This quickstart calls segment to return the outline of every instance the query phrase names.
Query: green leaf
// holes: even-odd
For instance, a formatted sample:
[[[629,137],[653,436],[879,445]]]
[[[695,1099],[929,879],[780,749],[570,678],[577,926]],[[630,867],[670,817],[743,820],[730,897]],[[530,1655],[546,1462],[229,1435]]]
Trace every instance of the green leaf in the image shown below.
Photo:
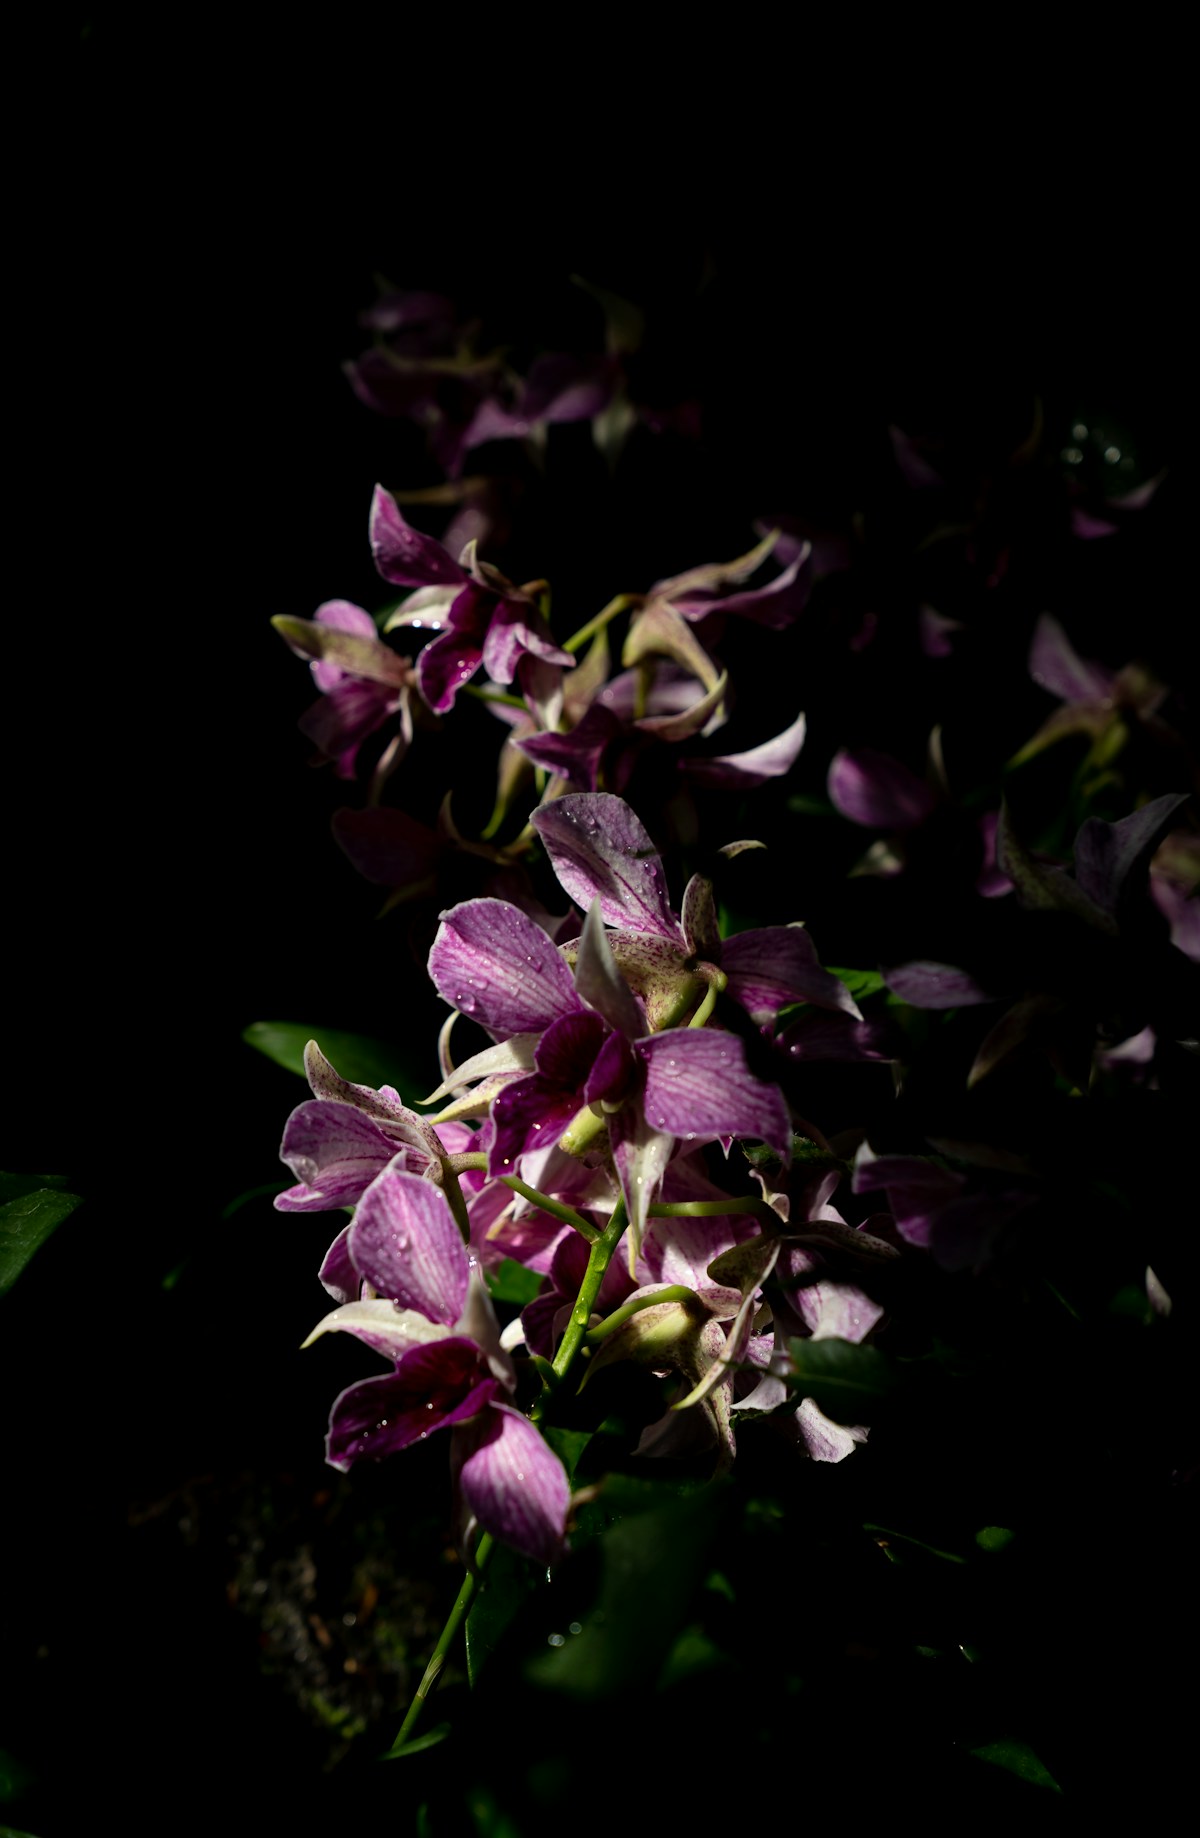
[[[304,1050],[309,1040],[314,1040],[342,1078],[377,1089],[384,1084],[393,1086],[407,1105],[419,1103],[427,1088],[397,1048],[377,1039],[342,1030],[282,1021],[258,1021],[244,1029],[242,1040],[289,1071],[304,1077]]]
[[[511,1259],[505,1258],[497,1269],[486,1271],[485,1278],[487,1288],[495,1300],[522,1308],[535,1298],[542,1286],[544,1279],[542,1275]]]
[[[0,1295],[6,1294],[38,1249],[82,1201],[79,1196],[40,1184],[20,1192],[0,1206]],[[3,1181],[20,1186],[27,1181],[41,1181],[42,1177],[5,1176]],[[63,1177],[44,1177],[52,1182]]]
[[[591,1430],[581,1430],[566,1428],[555,1425],[543,1425],[542,1430],[544,1439],[563,1464],[569,1480],[574,1480],[575,1472],[579,1460],[595,1432]]]
[[[848,968],[825,965],[825,969],[840,980],[848,989],[856,1001],[875,993],[884,988],[884,980],[880,971]]]
[[[507,1546],[496,1545],[485,1577],[468,1613],[465,1630],[468,1676],[473,1689],[478,1683],[480,1673],[539,1582],[540,1571],[530,1560],[520,1556]]]
[[[787,808],[792,813],[805,816],[826,817],[833,817],[837,815],[836,808],[828,798],[818,794],[804,793],[794,793],[787,798]]]
[[[438,1745],[448,1737],[451,1731],[451,1724],[447,1721],[401,1745],[395,1745],[385,1753],[382,1759],[391,1760],[407,1757]]]
[[[1044,1787],[1061,1794],[1062,1789],[1027,1743],[1009,1739],[976,1747],[968,1751],[979,1759],[1005,1769],[1032,1785]]]
[[[66,1190],[69,1177],[64,1175],[25,1175],[0,1172],[0,1203],[25,1196],[45,1189]]]
[[[813,1397],[820,1409],[839,1423],[857,1423],[895,1388],[895,1374],[890,1362],[876,1348],[835,1338],[788,1340],[793,1369],[786,1381],[805,1395]]]
[[[683,1489],[674,1483],[611,1475],[595,1505],[581,1513],[578,1546],[591,1541],[600,1558],[599,1584],[592,1605],[580,1610],[578,1628],[567,1643],[552,1635],[549,1649],[528,1661],[525,1674],[535,1686],[578,1700],[614,1698],[657,1677],[683,1629],[692,1620],[694,1599],[708,1573],[719,1525],[722,1483]],[[592,1541],[585,1536],[585,1523],[594,1512],[598,1518],[618,1514]]]
[[[1013,1542],[1015,1534],[1010,1528],[989,1525],[982,1528],[977,1532],[975,1542],[984,1552],[997,1552],[1004,1549]]]

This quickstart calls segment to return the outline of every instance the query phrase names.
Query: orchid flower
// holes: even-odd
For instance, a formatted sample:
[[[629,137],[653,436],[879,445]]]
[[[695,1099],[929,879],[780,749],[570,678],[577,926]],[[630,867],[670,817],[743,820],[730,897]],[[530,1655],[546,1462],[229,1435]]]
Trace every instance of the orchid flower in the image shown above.
[[[574,657],[556,645],[530,591],[513,585],[499,571],[477,558],[474,543],[469,543],[456,563],[441,544],[410,526],[389,493],[376,486],[370,517],[370,541],[377,569],[392,584],[417,589],[391,617],[386,627],[435,628],[440,634],[420,652],[415,670],[422,696],[436,714],[451,709],[457,693],[482,665],[493,682],[508,685],[516,680],[534,705],[543,711],[554,711],[563,669],[573,667]]]
[[[327,1461],[344,1472],[361,1459],[383,1459],[444,1428],[451,1428],[459,1543],[465,1548],[471,1522],[543,1565],[561,1554],[570,1492],[565,1472],[533,1424],[509,1403],[516,1379],[475,1261],[463,1243],[444,1194],[430,1182],[394,1165],[379,1176],[360,1202],[348,1233],[347,1256],[370,1291],[366,1299],[344,1304],[322,1319],[306,1344],[329,1331],[349,1332],[393,1363],[391,1374],[356,1382],[341,1393],[333,1406],[327,1442]]]

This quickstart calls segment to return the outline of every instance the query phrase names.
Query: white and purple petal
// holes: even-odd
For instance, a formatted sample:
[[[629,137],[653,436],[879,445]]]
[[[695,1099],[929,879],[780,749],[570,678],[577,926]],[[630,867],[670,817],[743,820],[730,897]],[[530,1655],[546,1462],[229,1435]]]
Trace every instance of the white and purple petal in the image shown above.
[[[467,1293],[468,1263],[466,1250],[442,1189],[430,1181],[391,1167],[376,1180],[359,1203],[349,1238],[349,1250],[355,1266],[377,1293],[448,1327],[459,1321]]]
[[[543,930],[520,909],[504,901],[482,898],[464,902],[445,912],[429,956],[429,974],[443,999],[475,1020],[498,1040],[526,1032],[541,1032],[555,1020],[577,1011],[579,1004],[569,968]]]
[[[804,1002],[861,1020],[861,1014],[846,985],[821,966],[810,934],[800,925],[756,929],[738,934],[722,943],[721,965],[728,977],[728,992],[760,1023],[771,1021],[785,1004]]]
[[[811,544],[805,541],[782,573],[762,587],[711,598],[701,595],[672,596],[672,604],[690,621],[697,621],[711,614],[743,617],[776,630],[786,629],[802,612],[810,595],[813,577]]]
[[[482,660],[487,674],[494,682],[507,685],[514,680],[518,664],[526,655],[563,668],[572,667],[575,660],[572,654],[555,645],[546,622],[531,603],[523,600],[505,599],[495,603],[482,648]]]
[[[1096,661],[1083,659],[1076,653],[1059,621],[1048,613],[1040,617],[1035,630],[1028,659],[1030,673],[1036,683],[1067,703],[1103,702],[1112,695],[1114,674]]]
[[[805,1398],[794,1415],[799,1444],[811,1459],[827,1462],[840,1462],[853,1453],[855,1446],[868,1440],[868,1431],[865,1426],[855,1425],[849,1426],[836,1423],[822,1412],[813,1398]]]
[[[779,735],[755,747],[736,754],[709,758],[686,758],[680,761],[680,769],[696,783],[749,791],[773,778],[785,775],[792,767],[803,745],[806,733],[806,718],[803,711],[792,724]]]
[[[281,1211],[326,1211],[357,1204],[378,1175],[395,1159],[403,1168],[408,1152],[374,1120],[352,1104],[311,1099],[294,1109],[286,1125],[279,1155],[297,1177],[298,1185],[279,1194],[273,1204]]]
[[[834,756],[827,775],[827,791],[832,802],[841,814],[861,826],[891,830],[915,828],[931,815],[938,801],[932,789],[899,761],[872,748],[840,749]]]
[[[584,911],[598,898],[603,918],[608,925],[634,928],[678,941],[681,935],[669,905],[661,860],[647,831],[629,805],[612,793],[570,794],[534,812],[531,822],[543,841],[560,884]]]
[[[337,1308],[323,1318],[302,1344],[306,1348],[327,1332],[348,1332],[386,1358],[396,1362],[415,1346],[425,1345],[450,1337],[449,1327],[431,1320],[416,1310],[400,1310],[389,1300],[377,1298],[352,1301]]]
[[[475,1422],[458,1431],[456,1438],[457,1489],[465,1506],[487,1533],[539,1564],[551,1564],[561,1555],[571,1492],[564,1467],[536,1428],[513,1407],[495,1402]]]
[[[922,959],[884,970],[883,975],[887,987],[905,1002],[916,1008],[938,1010],[992,1003],[999,999],[987,990],[967,971],[958,967]]]
[[[391,494],[378,485],[374,493],[370,516],[370,543],[377,569],[384,579],[396,585],[412,587],[463,583],[465,573],[437,540],[414,529],[403,516]]]
[[[597,1016],[628,1039],[636,1039],[646,1030],[643,1015],[632,991],[620,971],[601,919],[599,899],[589,906],[576,951],[574,982],[577,995]]]
[[[746,1136],[763,1140],[786,1160],[790,1158],[791,1128],[787,1107],[778,1086],[757,1077],[748,1066],[742,1041],[735,1035],[717,1029],[672,1029],[639,1042],[636,1050],[646,1070],[644,1105],[649,1125],[688,1140],[704,1141],[726,1136]]]

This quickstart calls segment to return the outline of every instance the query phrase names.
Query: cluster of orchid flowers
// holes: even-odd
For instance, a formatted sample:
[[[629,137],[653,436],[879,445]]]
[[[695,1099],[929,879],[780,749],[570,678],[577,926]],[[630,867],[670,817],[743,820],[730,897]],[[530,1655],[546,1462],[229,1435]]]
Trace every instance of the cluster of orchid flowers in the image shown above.
[[[846,1224],[830,1201],[841,1176],[831,1155],[804,1179],[788,1173],[796,1127],[780,1079],[790,1046],[779,1013],[801,1003],[856,1022],[859,1013],[843,982],[822,967],[803,927],[773,927],[720,939],[710,883],[694,876],[674,914],[658,853],[634,811],[615,794],[568,794],[534,811],[532,822],[562,888],[587,916],[549,930],[517,905],[482,896],[444,913],[429,959],[429,975],[454,1016],[468,1015],[496,1044],[453,1066],[444,1029],[436,1113],[420,1118],[388,1087],[375,1091],[343,1081],[312,1043],[306,1061],[314,1096],[291,1115],[281,1149],[298,1182],[275,1202],[283,1210],[355,1209],[324,1260],[320,1279],[338,1304],[314,1332],[349,1331],[392,1362],[392,1373],[353,1384],[333,1406],[327,1457],[338,1468],[397,1452],[440,1428],[450,1427],[458,1539],[469,1550],[473,1525],[541,1562],[559,1556],[567,1528],[570,1489],[562,1465],[518,1402],[532,1388],[565,1380],[573,1353],[585,1355],[587,1376],[623,1357],[678,1376],[682,1396],[641,1436],[640,1453],[686,1453],[707,1447],[718,1466],[735,1455],[734,1413],[775,1411],[786,1402],[791,1437],[816,1460],[841,1460],[867,1433],[789,1395],[788,1339],[794,1335],[863,1340],[883,1314],[855,1277],[856,1265],[896,1254],[893,1245]],[[738,1139],[767,1147],[771,1166],[736,1195],[712,1181],[704,1149]],[[506,1257],[543,1277],[539,1293],[501,1333],[485,1278]]]
[[[914,1253],[950,1271],[980,1271],[1036,1224],[1045,1195],[1038,1167],[1009,1151],[926,1133],[913,1152],[874,1146],[863,1128],[827,1135],[808,1116],[812,1064],[876,1063],[904,1089],[917,1010],[966,1013],[967,1089],[1034,1054],[1076,1095],[1097,1079],[1148,1085],[1200,1036],[1200,840],[1186,807],[1200,776],[1168,689],[1139,661],[1117,669],[1083,656],[1049,612],[1032,629],[1028,675],[1056,704],[1006,770],[1066,740],[1087,740],[1081,785],[1120,784],[1121,753],[1155,760],[1149,783],[1131,783],[1116,822],[1084,813],[1068,858],[1039,849],[1001,798],[1001,786],[960,786],[934,727],[923,773],[880,747],[840,745],[824,773],[828,807],[865,837],[855,872],[919,886],[922,867],[952,833],[963,908],[1000,922],[963,930],[961,959],[886,962],[868,973],[825,969],[803,923],[725,930],[711,879],[695,873],[672,905],[663,854],[689,852],[707,792],[745,795],[791,773],[806,741],[805,713],[787,707],[737,751],[718,738],[739,709],[725,638],[732,624],[769,654],[821,589],[828,607],[853,569],[864,531],[824,531],[788,514],[755,524],[758,543],[729,562],[697,566],[616,596],[566,638],[552,630],[548,582],[515,583],[480,552],[503,554],[509,506],[502,479],[467,469],[498,442],[520,442],[540,466],[551,425],[584,421],[611,467],[637,426],[697,435],[697,405],[658,397],[639,359],[640,315],[608,295],[604,354],[543,353],[522,377],[439,294],[387,293],[365,318],[375,343],[347,372],[363,402],[421,426],[445,484],[416,493],[374,492],[368,529],[376,569],[398,596],[377,614],[343,599],[273,624],[310,667],[319,696],[299,722],[322,764],[367,786],[365,805],[334,817],[335,839],[363,877],[416,907],[430,981],[450,1011],[437,1043],[439,1080],[416,1110],[394,1089],[349,1083],[311,1041],[304,1060],[312,1094],[287,1120],[281,1152],[297,1183],[276,1199],[281,1211],[350,1212],[319,1269],[333,1305],[309,1337],[348,1332],[386,1363],[342,1392],[331,1409],[326,1457],[343,1471],[448,1431],[454,1534],[468,1577],[397,1743],[403,1745],[496,1541],[545,1567],[562,1556],[573,1526],[572,1483],[556,1437],[582,1387],[623,1362],[655,1375],[657,1401],[628,1456],[726,1469],[751,1422],[804,1458],[837,1464],[867,1438],[867,1425],[809,1394],[818,1340],[862,1360],[895,1295],[895,1260]],[[1022,531],[1009,527],[1013,482],[1047,463],[1039,415],[1034,431],[985,490],[947,455],[890,430],[915,553],[958,546],[972,593],[1001,593]],[[498,724],[493,811],[467,835],[448,791],[433,822],[396,794],[405,761],[468,695]],[[1159,480],[1130,489],[1132,460],[1082,423],[1064,454],[1071,539],[1109,538],[1146,508]],[[935,673],[967,641],[966,621],[922,603],[909,647]],[[848,652],[874,645],[880,621],[849,594]],[[407,521],[406,502],[453,508],[441,541]],[[704,840],[708,867],[765,845],[737,834]],[[1103,501],[1077,475],[1086,436],[1105,462]],[[1148,1269],[1149,1303],[1161,1313],[1171,1302]]]
[[[392,1363],[392,1372],[353,1384],[334,1404],[327,1457],[342,1469],[450,1428],[457,1542],[466,1554],[481,1533],[547,1563],[562,1551],[571,1509],[568,1476],[537,1425],[555,1391],[623,1358],[676,1378],[678,1396],[639,1441],[639,1455],[699,1453],[728,1464],[742,1414],[772,1413],[810,1458],[841,1461],[867,1433],[796,1397],[790,1345],[798,1335],[861,1342],[883,1318],[869,1272],[910,1242],[950,1267],[972,1267],[1032,1203],[1028,1187],[996,1192],[927,1157],[857,1153],[853,1192],[886,1191],[890,1211],[849,1226],[831,1202],[848,1169],[790,1097],[795,1060],[894,1060],[894,1030],[885,1012],[865,1016],[798,923],[721,936],[711,882],[696,874],[673,910],[658,848],[623,792],[647,749],[665,750],[680,792],[712,784],[745,792],[791,769],[805,738],[802,712],[783,732],[740,754],[698,751],[728,718],[732,687],[718,647],[731,617],[778,633],[802,613],[813,582],[812,546],[771,533],[732,563],[700,566],[613,601],[561,645],[550,630],[545,582],[516,586],[467,544],[458,558],[407,521],[393,496],[376,489],[369,534],[378,572],[405,595],[380,621],[348,602],[326,602],[313,620],[275,619],[289,645],[309,660],[321,698],[300,724],[343,778],[355,776],[363,741],[387,727],[365,811],[345,814],[338,839],[367,876],[405,894],[437,891],[439,856],[459,850],[476,861],[484,891],[442,912],[427,971],[452,1013],[439,1042],[441,1080],[420,1117],[389,1090],[346,1083],[312,1045],[307,1064],[314,1096],[289,1119],[281,1153],[299,1182],[276,1202],[284,1210],[354,1209],[320,1270],[336,1306],[314,1332],[349,1331]],[[1184,793],[1157,799],[1117,824],[1085,823],[1070,870],[1030,854],[1003,812],[981,814],[976,894],[1066,911],[1106,936],[1118,933],[1132,888],[1148,883],[1180,949],[1195,958],[1195,901],[1186,899],[1177,865],[1195,839],[1174,827]],[[493,817],[476,842],[460,836],[446,803],[436,832],[381,798],[421,727],[444,718],[468,688],[503,722]],[[906,840],[952,798],[935,732],[926,781],[882,752],[842,748],[829,764],[828,795],[843,817],[878,832],[865,871],[902,873]],[[1030,670],[1062,703],[1030,749],[1077,730],[1102,736],[1117,719],[1154,717],[1162,698],[1151,684],[1082,661],[1048,615],[1034,633]],[[987,988],[968,967],[918,960],[882,972],[891,993],[916,1009],[962,1008],[1010,999],[972,1069],[972,1083],[1050,1022],[1061,1005],[1051,991]],[[501,1332],[486,1279],[507,1258],[542,1279],[536,1297]],[[526,870],[540,856],[572,904],[564,917],[546,911]],[[461,1015],[494,1043],[455,1065],[450,1030]],[[1150,1038],[1104,1041],[1108,1065],[1154,1052]],[[619,670],[611,670],[609,628],[627,617]],[[726,1185],[714,1181],[711,1144],[724,1149]],[[419,639],[415,658],[392,648],[391,634]],[[743,838],[720,851],[730,857],[760,844]],[[762,581],[778,543],[785,563]]]

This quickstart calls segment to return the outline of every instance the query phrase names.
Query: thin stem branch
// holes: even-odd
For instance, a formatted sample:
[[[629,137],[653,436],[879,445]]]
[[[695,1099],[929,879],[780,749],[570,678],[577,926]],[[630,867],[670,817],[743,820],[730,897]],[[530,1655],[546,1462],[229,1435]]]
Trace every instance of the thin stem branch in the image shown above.
[[[570,1225],[592,1245],[602,1236],[599,1230],[580,1214],[570,1207],[551,1198],[515,1176],[500,1176],[501,1183],[539,1207],[543,1211]]]
[[[635,594],[621,594],[616,596],[592,619],[565,641],[564,648],[573,653],[577,652],[624,610],[641,603],[642,596]]]
[[[778,1216],[760,1197],[746,1195],[724,1197],[718,1200],[651,1203],[647,1210],[650,1217],[717,1217],[735,1213],[748,1213],[778,1221]]]
[[[597,1344],[621,1328],[638,1313],[650,1307],[663,1303],[696,1301],[695,1292],[681,1285],[670,1285],[644,1296],[633,1299],[615,1311],[596,1326],[587,1331],[585,1338],[588,1345]]]
[[[383,1759],[396,1758],[410,1739],[423,1712],[426,1701],[435,1688],[449,1652],[469,1611],[496,1542],[489,1533],[484,1533],[476,1547],[474,1569],[467,1573],[394,1743]]]
[[[384,1759],[396,1758],[412,1738],[428,1698],[435,1689],[448,1654],[470,1610],[495,1545],[492,1535],[484,1532],[475,1551],[474,1569],[467,1574],[395,1741]],[[566,1377],[582,1344],[595,1301],[614,1252],[627,1226],[627,1215],[623,1200],[618,1201],[606,1227],[591,1243],[587,1267],[565,1333],[553,1363],[553,1373],[559,1381]],[[531,1415],[536,1424],[540,1419],[550,1392],[545,1389]]]

